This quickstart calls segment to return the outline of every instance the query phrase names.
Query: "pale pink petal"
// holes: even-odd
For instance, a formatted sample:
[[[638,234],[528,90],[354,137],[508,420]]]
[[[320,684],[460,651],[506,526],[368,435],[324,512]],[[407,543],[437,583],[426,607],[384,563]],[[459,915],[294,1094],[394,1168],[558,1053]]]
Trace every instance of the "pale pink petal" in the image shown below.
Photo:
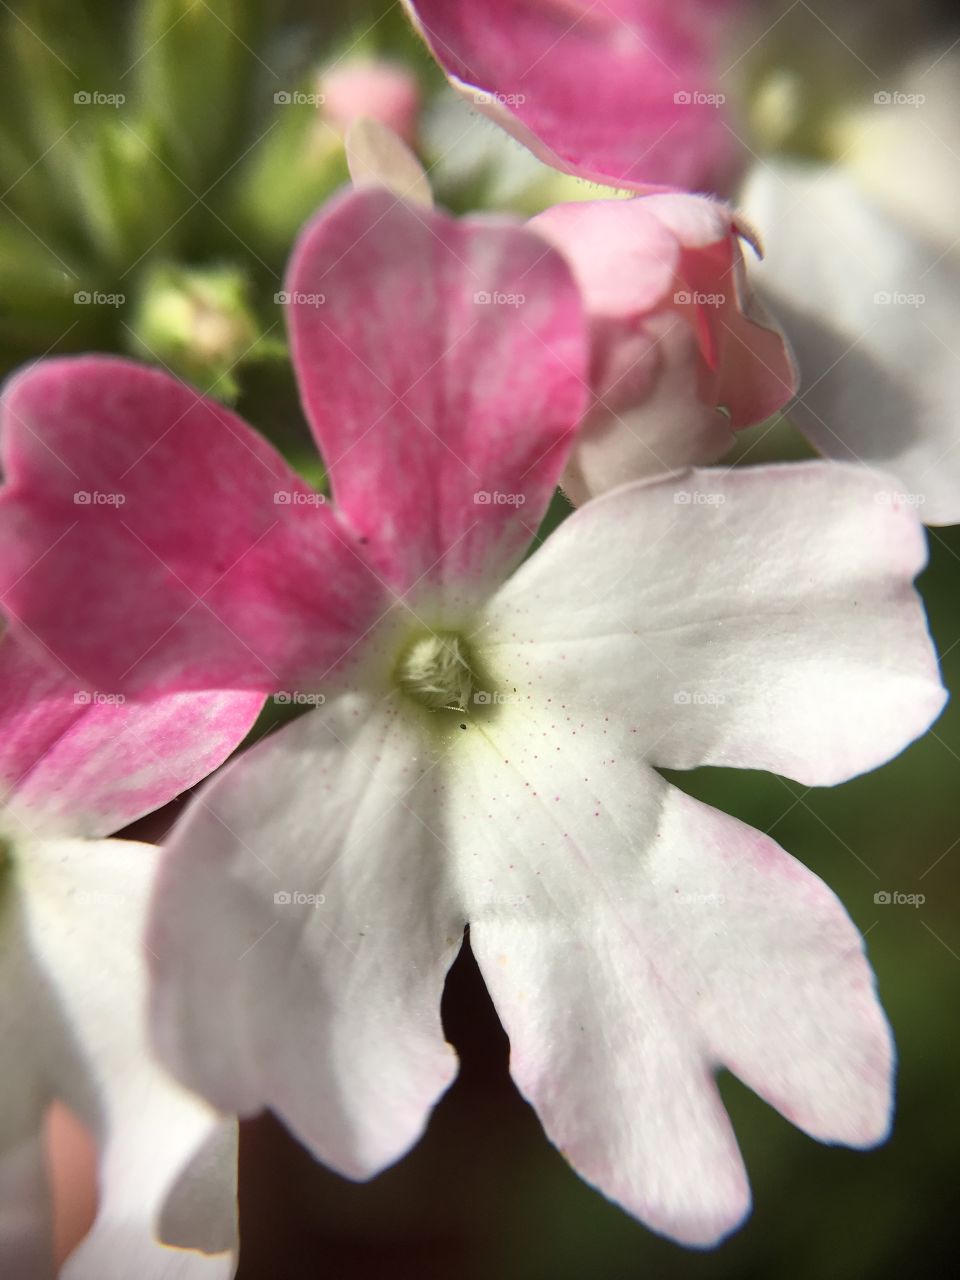
[[[88,687],[52,659],[41,660],[9,632],[0,638],[0,788],[10,815],[34,833],[59,832],[72,835],[104,836],[159,808],[209,774],[239,745],[255,721],[263,701],[257,693],[214,691],[161,696],[147,702],[129,703]]]
[[[459,221],[399,201],[387,191],[365,190],[341,197],[306,228],[294,253],[288,275],[292,345],[304,402],[331,477],[335,502],[368,542],[370,559],[393,585],[405,590],[418,581],[459,591],[468,579],[475,592],[501,579],[527,548],[556,485],[586,398],[586,337],[579,294],[562,258],[528,229],[495,220]]]
[[[147,901],[160,852],[155,847],[122,841],[42,840],[14,838],[8,875],[13,877],[4,925],[4,990],[17,977],[18,1002],[4,1001],[4,1109],[17,1107],[18,1090],[30,1085],[41,1108],[54,1097],[63,1101],[94,1133],[99,1150],[99,1211],[91,1233],[67,1262],[62,1274],[70,1280],[128,1280],[132,1274],[155,1280],[220,1280],[232,1274],[236,1237],[236,1126],[190,1095],[154,1065],[148,1049],[144,1019],[145,981],[141,940]],[[159,1244],[158,1233],[169,1243],[204,1252],[184,1252]],[[183,1186],[189,1187],[192,1208],[183,1203]]]
[[[643,202],[658,219],[672,230],[682,245],[675,298],[681,311],[687,314],[700,337],[704,361],[699,388],[703,401],[720,406],[729,414],[732,427],[736,429],[760,423],[782,409],[796,394],[799,376],[789,345],[779,327],[754,295],[747,277],[740,240],[743,232],[732,209],[704,198],[670,194],[652,196]]]
[[[797,374],[784,338],[755,301],[747,285],[734,214],[728,207],[704,197],[669,193],[624,201],[594,201],[556,206],[533,218],[530,225],[566,255],[583,293],[591,328],[592,355],[590,380],[595,399],[585,420],[564,481],[569,495],[577,504],[615,484],[716,461],[732,442],[732,431],[767,419],[793,397]]]
[[[456,1057],[443,1038],[439,1009],[444,977],[461,944],[464,921],[455,899],[455,870],[442,836],[443,796],[431,764],[429,735],[399,718],[394,704],[347,694],[334,703],[312,711],[241,756],[204,790],[171,836],[148,935],[155,976],[153,1009],[159,1049],[180,1078],[224,1109],[248,1115],[270,1105],[320,1160],[350,1177],[366,1178],[401,1156],[422,1133],[431,1107],[456,1075]]]
[[[551,165],[599,181],[640,190],[667,187],[728,192],[742,167],[743,150],[727,121],[717,83],[723,43],[744,7],[740,0],[677,0],[671,6],[652,0],[448,0],[405,0],[405,7],[452,83],[480,110],[491,116]]]
[[[729,415],[731,427],[737,429],[761,423],[783,410],[787,412],[799,386],[799,372],[792,350],[779,325],[758,297],[754,295],[745,274],[739,245],[734,245],[727,287],[714,315],[712,307],[707,323],[716,328],[718,344],[716,368],[703,384],[703,398],[721,407]]]
[[[318,85],[323,96],[322,108],[324,118],[336,131],[346,134],[354,122],[363,119],[377,121],[412,145],[415,140],[421,97],[418,79],[414,70],[398,62],[359,55],[340,60],[321,74]]]
[[[575,738],[563,710],[528,704],[509,708],[471,741],[450,805],[469,909],[471,946],[511,1041],[511,1074],[573,1169],[650,1226],[689,1245],[708,1246],[736,1227],[749,1208],[749,1190],[739,1153],[712,1076],[726,1066],[797,1125],[820,1140],[860,1147],[879,1143],[888,1132],[891,1103],[892,1045],[858,932],[828,888],[766,836],[678,792],[640,761],[628,730],[578,720]]]
[[[575,723],[602,713],[631,724],[639,753],[657,765],[679,769],[711,764],[774,770],[811,785],[832,785],[885,762],[922,734],[946,701],[922,606],[911,581],[926,563],[926,538],[912,510],[884,500],[890,481],[858,467],[818,462],[777,467],[692,472],[674,480],[620,488],[587,504],[564,523],[506,584],[489,605],[481,632],[504,688],[522,687],[537,705],[548,699]]]
[[[589,315],[625,320],[645,314],[671,298],[684,246],[675,229],[655,213],[657,197],[641,199],[584,201],[553,206],[532,218],[528,225],[563,252],[573,269]],[[691,197],[678,197],[698,209],[713,210],[720,207]],[[720,235],[724,234],[719,223],[716,228]]]
[[[718,460],[731,446],[734,439],[728,416],[702,400],[699,393],[701,355],[697,336],[686,321],[672,310],[653,315],[626,342],[621,334],[604,347],[610,356],[598,374],[607,390],[584,422],[560,484],[574,506],[630,480],[659,478],[690,466]]]
[[[230,412],[162,372],[118,358],[96,356],[41,361],[10,380],[3,396],[3,466],[7,482],[0,504],[0,588],[5,612],[59,659],[105,692],[182,688],[296,688],[307,678],[317,679],[381,611],[381,589],[358,556],[355,538],[260,437]]]
[[[729,218],[712,202],[687,196],[587,202],[554,206],[532,219],[529,225],[564,253],[580,285],[589,317],[591,338],[590,382],[594,398],[582,426],[561,484],[575,505],[628,480],[653,477],[720,458],[733,441],[728,417],[716,409],[716,398],[706,381],[699,329],[674,301],[688,287],[680,271],[687,251],[680,232],[692,243],[696,234],[730,238]],[[654,214],[655,207],[672,211],[672,201],[679,211],[670,219]]]
[[[763,240],[768,255],[754,270],[759,285],[782,316],[805,376],[790,418],[823,454],[881,469],[894,477],[885,500],[910,502],[927,524],[948,524],[960,521],[960,440],[956,427],[960,374],[957,345],[960,287],[960,258],[944,244],[928,239],[906,219],[900,221],[871,200],[852,177],[841,170],[791,164],[764,164],[752,173],[742,199]]]

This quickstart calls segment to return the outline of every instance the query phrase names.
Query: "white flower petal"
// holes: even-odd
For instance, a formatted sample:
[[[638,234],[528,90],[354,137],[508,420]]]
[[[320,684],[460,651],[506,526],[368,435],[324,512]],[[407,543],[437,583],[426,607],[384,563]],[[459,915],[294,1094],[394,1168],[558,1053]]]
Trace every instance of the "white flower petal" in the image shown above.
[[[892,1047],[859,934],[830,890],[768,837],[680,793],[633,756],[630,733],[581,723],[576,740],[531,708],[511,708],[472,739],[451,815],[466,876],[472,947],[511,1041],[511,1072],[550,1136],[578,1172],[655,1229],[691,1245],[710,1245],[738,1225],[750,1206],[746,1175],[711,1073],[725,1065],[796,1124],[821,1140],[863,1146],[879,1142],[889,1129]]]
[[[927,558],[923,531],[911,511],[882,500],[884,480],[862,468],[819,462],[792,466],[694,472],[656,484],[625,486],[589,503],[568,519],[501,589],[488,606],[487,622],[475,639],[499,688],[519,690],[537,706],[551,706],[561,733],[570,719],[626,718],[640,750],[658,766],[682,768],[711,764],[774,770],[814,786],[837,783],[889,760],[929,726],[946,700],[921,604],[911,584]]]
[[[770,298],[796,351],[804,382],[790,416],[822,453],[845,460],[857,460],[891,473],[927,523],[944,524],[960,520],[960,441],[956,429],[956,408],[960,395],[960,258],[945,245],[926,240],[906,219],[898,220],[873,203],[852,176],[836,168],[767,163],[754,169],[743,193],[742,208],[759,232],[765,251],[765,261],[753,268],[754,279]]]
[[[3,931],[5,948],[21,957],[19,1017],[11,1029],[24,1072],[30,1071],[35,1086],[64,1101],[94,1132],[100,1152],[100,1209],[94,1227],[62,1272],[70,1280],[181,1280],[219,1280],[232,1274],[236,1231],[235,1174],[235,1127],[186,1092],[151,1061],[145,1033],[145,975],[141,949],[145,910],[159,852],[155,847],[124,841],[61,840],[19,844],[15,850]],[[166,1248],[154,1238],[159,1229],[170,1242],[206,1253]],[[180,1179],[185,1179],[197,1201],[185,1206]]]
[[[149,944],[156,956],[155,1018],[162,1055],[180,1077],[225,1109],[248,1115],[270,1105],[323,1161],[351,1177],[366,1177],[395,1160],[419,1137],[431,1107],[456,1074],[456,1058],[443,1036],[439,1008],[445,974],[461,944],[464,921],[453,900],[452,861],[439,836],[440,782],[414,725],[389,706],[350,695],[311,712],[239,757],[203,791],[171,837],[153,913]]]

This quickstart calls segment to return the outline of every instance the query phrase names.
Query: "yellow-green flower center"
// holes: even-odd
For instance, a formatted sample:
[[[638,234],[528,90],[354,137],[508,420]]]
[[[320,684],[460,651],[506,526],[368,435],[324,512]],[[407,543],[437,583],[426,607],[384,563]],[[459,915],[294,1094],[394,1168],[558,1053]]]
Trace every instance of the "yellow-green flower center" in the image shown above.
[[[394,672],[395,681],[402,691],[430,711],[452,711],[465,712],[470,706],[472,693],[477,683],[477,666],[466,640],[456,632],[437,632],[420,635],[402,651]]]

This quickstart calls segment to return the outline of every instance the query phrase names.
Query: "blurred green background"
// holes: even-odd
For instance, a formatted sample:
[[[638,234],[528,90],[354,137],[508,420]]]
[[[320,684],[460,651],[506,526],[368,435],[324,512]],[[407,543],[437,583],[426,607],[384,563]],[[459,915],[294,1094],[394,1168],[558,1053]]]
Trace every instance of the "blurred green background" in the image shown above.
[[[463,1058],[461,1077],[436,1112],[425,1140],[406,1160],[367,1186],[351,1186],[318,1167],[268,1116],[245,1126],[242,1153],[242,1280],[390,1277],[544,1280],[595,1278],[893,1277],[953,1260],[958,1202],[954,1149],[960,1128],[960,929],[955,908],[960,872],[960,711],[951,705],[932,733],[885,769],[835,790],[809,790],[773,776],[714,770],[673,778],[679,785],[771,834],[834,888],[865,935],[901,1056],[895,1137],[882,1149],[866,1154],[822,1147],[803,1136],[731,1078],[721,1081],[753,1182],[756,1210],[744,1229],[714,1253],[692,1253],[656,1238],[578,1180],[548,1143],[508,1080],[506,1044],[467,948],[452,972],[443,1007],[448,1033]],[[459,115],[395,2],[283,3],[264,0],[40,0],[0,5],[0,370],[49,353],[94,350],[135,353],[230,401],[316,483],[322,481],[298,406],[276,294],[297,227],[347,176],[337,123],[321,103],[278,101],[276,95],[319,96],[324,71],[357,57],[386,56],[415,73],[424,98],[417,140],[442,200],[458,210],[494,205],[526,212],[590,190],[544,171],[487,123]],[[954,42],[951,5],[835,5],[831,22],[871,33],[873,59],[893,66],[913,41]],[[960,530],[934,530],[923,590],[949,687],[960,689]],[[805,5],[799,36],[762,43],[758,57],[819,60],[822,21]],[[783,423],[745,434],[739,452],[748,461],[799,456],[804,449]],[[920,907],[876,904],[881,890],[926,895]]]

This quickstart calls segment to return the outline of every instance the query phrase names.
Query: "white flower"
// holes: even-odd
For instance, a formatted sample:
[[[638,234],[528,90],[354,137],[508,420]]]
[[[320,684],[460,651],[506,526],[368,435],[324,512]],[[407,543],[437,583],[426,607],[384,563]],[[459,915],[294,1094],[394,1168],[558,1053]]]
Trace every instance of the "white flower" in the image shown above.
[[[936,717],[945,698],[913,578],[925,561],[924,533],[908,505],[876,502],[877,476],[833,463],[686,474],[654,484],[629,483],[585,504],[519,568],[567,462],[586,398],[588,335],[578,290],[565,260],[528,229],[488,220],[460,222],[373,188],[339,197],[303,234],[285,283],[290,297],[324,293],[326,306],[291,305],[291,338],[304,404],[331,476],[331,502],[275,504],[275,492],[297,488],[283,461],[238,419],[161,374],[112,360],[53,361],[20,374],[8,395],[11,481],[0,505],[1,527],[30,531],[0,563],[8,608],[72,663],[140,698],[158,690],[236,687],[322,692],[323,704],[242,754],[201,792],[171,838],[147,935],[155,959],[153,1013],[164,1061],[218,1107],[248,1115],[270,1105],[319,1158],[351,1177],[369,1177],[407,1151],[457,1070],[440,1023],[440,991],[468,923],[472,948],[512,1044],[511,1073],[578,1172],[655,1229],[701,1246],[735,1228],[749,1208],[747,1178],[712,1075],[724,1065],[815,1138],[865,1147],[882,1140],[890,1122],[892,1047],[859,934],[830,890],[763,834],[689,798],[656,772],[708,764],[773,770],[813,786],[839,783],[896,755]],[[90,507],[78,523],[70,497],[78,486],[128,496],[124,507]],[[118,595],[132,620],[115,626]],[[488,301],[523,294],[519,307]]]
[[[64,672],[48,669],[7,634],[0,641],[0,1074],[0,1274],[13,1280],[40,1280],[53,1274],[52,1240],[42,1134],[45,1110],[54,1099],[66,1103],[94,1133],[99,1151],[99,1208],[93,1229],[64,1264],[63,1280],[223,1280],[234,1273],[236,1126],[193,1097],[153,1063],[148,1046],[143,1008],[146,979],[142,950],[144,916],[160,853],[153,845],[101,837],[170,799],[220,762],[248,726],[259,702],[246,695],[186,695],[131,709],[115,696],[82,689]]]

